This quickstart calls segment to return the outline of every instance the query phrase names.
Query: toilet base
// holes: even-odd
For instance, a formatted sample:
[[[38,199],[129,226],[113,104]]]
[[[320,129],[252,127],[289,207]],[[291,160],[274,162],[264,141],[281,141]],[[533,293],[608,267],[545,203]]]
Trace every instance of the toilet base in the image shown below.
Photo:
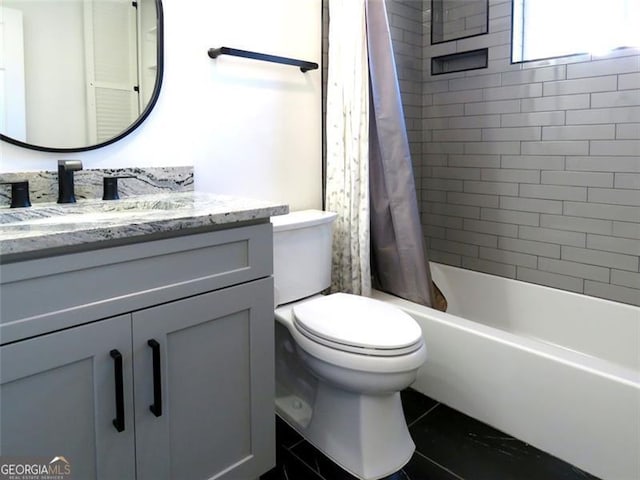
[[[403,413],[399,392],[381,395],[365,395],[340,389],[321,381],[319,382],[310,422],[299,422],[300,404],[295,401],[276,401],[276,409],[279,415],[307,440],[332,460],[353,475],[363,480],[375,480],[392,474],[399,470],[409,461],[416,447],[410,436]]]

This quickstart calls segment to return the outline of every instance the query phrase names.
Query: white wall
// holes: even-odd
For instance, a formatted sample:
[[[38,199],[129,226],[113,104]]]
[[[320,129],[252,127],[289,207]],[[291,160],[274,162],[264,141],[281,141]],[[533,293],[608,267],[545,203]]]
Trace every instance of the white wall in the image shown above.
[[[194,165],[197,190],[240,195],[286,202],[294,209],[321,207],[321,86],[320,69],[302,74],[297,68],[226,56],[213,60],[206,55],[209,47],[226,46],[321,62],[321,0],[165,0],[165,71],[163,88],[155,109],[141,127],[120,142],[97,150],[70,154],[43,153],[20,148],[4,142],[0,143],[0,172],[52,170],[58,158],[79,158],[87,168]]]

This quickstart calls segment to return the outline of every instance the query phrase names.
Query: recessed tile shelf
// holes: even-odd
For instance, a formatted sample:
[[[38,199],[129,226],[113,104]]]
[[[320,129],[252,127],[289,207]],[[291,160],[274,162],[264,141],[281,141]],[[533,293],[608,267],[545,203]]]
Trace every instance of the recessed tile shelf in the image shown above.
[[[436,75],[486,68],[488,65],[488,48],[485,48],[476,50],[445,55],[431,58],[431,74]]]

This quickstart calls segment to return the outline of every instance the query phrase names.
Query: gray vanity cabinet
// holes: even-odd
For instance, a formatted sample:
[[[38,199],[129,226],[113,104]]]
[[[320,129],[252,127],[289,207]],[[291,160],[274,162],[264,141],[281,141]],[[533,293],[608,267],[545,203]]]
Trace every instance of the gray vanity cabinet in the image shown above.
[[[74,478],[130,479],[135,477],[134,421],[132,414],[125,417],[125,430],[118,432],[112,423],[116,415],[114,360],[110,355],[112,348],[117,350],[123,357],[124,412],[133,412],[130,315],[125,315],[0,347],[0,439],[1,445],[0,454],[4,457],[39,457],[47,463],[56,456],[63,456],[69,462]]]
[[[74,479],[254,479],[274,465],[274,422],[273,297],[271,225],[261,224],[67,255],[1,266],[2,302],[0,365],[0,456],[64,456],[71,465]],[[46,294],[52,291],[75,291],[87,291],[84,297]],[[122,395],[118,395],[118,361],[122,367]],[[30,292],[36,305],[20,303]],[[124,417],[123,428],[117,429],[114,420]],[[72,318],[84,318],[82,323],[72,323]],[[118,398],[122,399],[122,409],[118,413]]]
[[[273,361],[270,347],[262,344],[268,339],[273,344],[273,324],[263,321],[274,314],[264,308],[273,302],[272,282],[269,278],[133,313],[133,329],[135,393],[136,445],[138,479],[250,479],[256,476],[255,465],[268,464],[272,451],[264,440],[269,438],[273,428],[273,398],[270,375]],[[161,371],[155,377],[161,381],[162,415],[156,416],[149,407],[160,398],[154,398],[153,352],[148,340],[158,342]]]

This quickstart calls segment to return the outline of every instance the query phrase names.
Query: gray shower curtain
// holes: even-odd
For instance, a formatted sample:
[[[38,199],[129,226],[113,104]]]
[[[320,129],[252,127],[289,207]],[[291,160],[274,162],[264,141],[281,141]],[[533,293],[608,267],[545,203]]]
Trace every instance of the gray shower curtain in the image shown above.
[[[433,305],[433,292],[427,256],[423,239],[408,142],[385,4],[384,0],[366,0],[366,17],[371,91],[369,165],[370,186],[371,262],[374,284],[377,288],[415,302],[429,306]]]

